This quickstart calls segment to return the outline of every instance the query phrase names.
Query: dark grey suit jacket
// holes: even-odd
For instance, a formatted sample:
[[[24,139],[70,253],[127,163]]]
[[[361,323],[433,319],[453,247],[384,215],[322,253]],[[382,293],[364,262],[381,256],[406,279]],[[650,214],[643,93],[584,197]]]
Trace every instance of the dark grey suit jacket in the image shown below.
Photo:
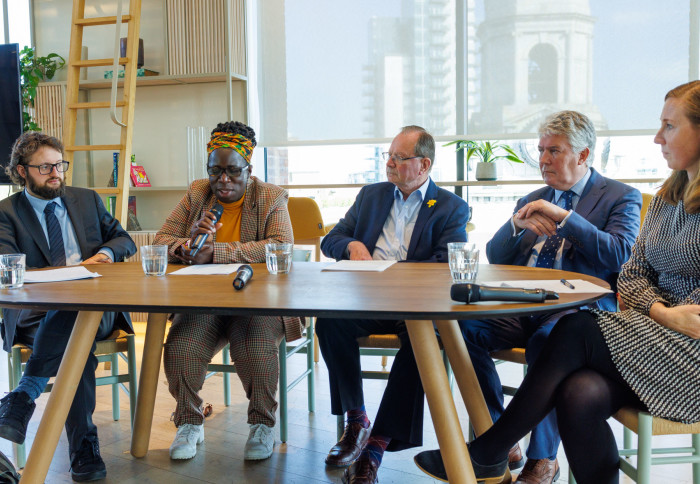
[[[113,251],[116,263],[122,261],[136,252],[136,246],[128,234],[108,212],[97,193],[92,190],[74,187],[66,187],[65,194],[62,198],[75,231],[83,260],[90,258],[105,246]],[[37,217],[26,196],[23,191],[0,201],[0,254],[13,253],[25,253],[27,269],[50,267],[50,255],[48,243]],[[3,309],[3,347],[7,352],[11,349],[18,327],[22,328],[41,318],[46,313],[33,310]],[[117,317],[117,325],[126,331],[133,332],[128,312]]]

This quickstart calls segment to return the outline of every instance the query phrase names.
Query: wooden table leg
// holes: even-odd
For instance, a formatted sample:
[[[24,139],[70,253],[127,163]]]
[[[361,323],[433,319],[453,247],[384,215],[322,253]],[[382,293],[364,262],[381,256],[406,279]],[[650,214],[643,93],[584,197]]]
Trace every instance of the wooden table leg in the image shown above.
[[[161,361],[167,316],[165,313],[149,313],[146,330],[136,409],[134,419],[131,453],[134,457],[143,457],[147,454],[150,437]]]
[[[476,436],[482,435],[492,424],[492,420],[476,375],[462,334],[456,320],[434,321],[438,329],[444,348],[449,360]],[[506,476],[502,482],[511,482],[510,470],[506,470]]]
[[[407,320],[406,324],[428,403],[436,434],[448,477],[450,482],[455,483],[476,484],[476,482],[463,435],[442,360],[432,321],[414,321]]]
[[[43,483],[45,479],[54,454],[71,405],[99,326],[103,313],[99,311],[80,311],[78,315],[70,337],[51,392],[37,431],[21,480],[22,483]]]

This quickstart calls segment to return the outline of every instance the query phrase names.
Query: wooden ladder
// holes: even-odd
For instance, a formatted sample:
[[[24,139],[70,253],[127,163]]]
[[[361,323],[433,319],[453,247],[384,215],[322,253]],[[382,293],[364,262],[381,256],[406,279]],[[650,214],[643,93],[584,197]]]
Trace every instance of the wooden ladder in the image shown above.
[[[117,186],[94,190],[102,194],[116,194],[115,217],[126,228],[128,213],[129,186],[135,100],[140,22],[141,0],[119,0],[118,1],[117,16],[85,18],[85,0],[73,0],[71,32],[66,93],[66,111],[64,121],[64,132],[65,160],[72,163],[66,175],[66,184],[71,185],[74,154],[79,151],[119,151],[119,168]],[[111,109],[112,120],[120,127],[120,139],[118,144],[91,145],[75,145],[77,112],[85,109]],[[113,74],[111,102],[78,102],[80,69],[97,66],[113,66]],[[114,58],[82,60],[81,53],[83,42],[83,28],[88,27],[106,25],[115,25],[115,37]],[[128,25],[126,57],[119,57],[119,26],[122,22]],[[123,95],[121,100],[117,100],[117,85],[119,66],[124,66]],[[129,3],[129,12],[122,16],[122,1]],[[121,121],[117,119],[117,107],[121,108]]]

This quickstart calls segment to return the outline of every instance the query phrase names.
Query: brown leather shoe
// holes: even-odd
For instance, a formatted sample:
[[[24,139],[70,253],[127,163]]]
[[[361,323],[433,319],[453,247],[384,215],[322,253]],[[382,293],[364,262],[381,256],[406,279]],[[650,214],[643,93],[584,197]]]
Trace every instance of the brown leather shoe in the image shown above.
[[[546,458],[544,459],[527,459],[527,460],[523,469],[518,476],[516,483],[527,484],[550,484],[557,480],[560,474],[560,471],[557,459],[551,460]]]
[[[508,466],[510,470],[514,470],[518,469],[524,465],[525,458],[524,460],[520,447],[518,442],[509,450],[508,461]]]
[[[351,422],[346,424],[344,432],[340,440],[336,445],[332,447],[325,461],[327,465],[339,467],[344,467],[353,463],[359,456],[361,451],[364,447],[370,435],[371,427],[364,429],[360,423]]]
[[[349,467],[345,469],[342,479],[343,484],[374,484],[378,483],[378,479],[377,474],[378,470],[378,466],[375,466],[374,462],[368,458],[359,458]]]

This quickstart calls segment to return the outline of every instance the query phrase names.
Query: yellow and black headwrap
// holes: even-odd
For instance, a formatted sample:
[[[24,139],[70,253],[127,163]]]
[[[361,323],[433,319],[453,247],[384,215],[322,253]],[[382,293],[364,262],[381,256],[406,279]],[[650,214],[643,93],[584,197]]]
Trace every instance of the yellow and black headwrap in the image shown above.
[[[248,164],[250,162],[254,146],[250,140],[240,134],[236,134],[223,132],[215,132],[207,146],[207,151],[208,155],[218,148],[228,148],[233,150],[240,154]]]

